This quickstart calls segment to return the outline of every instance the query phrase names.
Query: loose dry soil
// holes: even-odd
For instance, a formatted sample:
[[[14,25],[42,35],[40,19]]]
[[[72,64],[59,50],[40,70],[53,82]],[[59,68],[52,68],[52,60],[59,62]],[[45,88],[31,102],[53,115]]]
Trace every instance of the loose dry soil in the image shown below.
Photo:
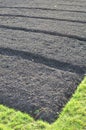
[[[15,1],[9,0],[0,0],[0,104],[3,104],[15,109],[23,111],[30,114],[36,119],[40,118],[51,123],[56,119],[64,106],[69,100],[86,72],[86,0],[13,0]]]

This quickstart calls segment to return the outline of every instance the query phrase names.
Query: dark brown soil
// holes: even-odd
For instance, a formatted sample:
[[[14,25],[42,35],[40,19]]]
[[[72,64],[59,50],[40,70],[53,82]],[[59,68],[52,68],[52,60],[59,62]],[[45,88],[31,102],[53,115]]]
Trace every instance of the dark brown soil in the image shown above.
[[[3,104],[9,107],[17,109],[30,114],[36,119],[41,119],[47,121],[51,123],[56,119],[64,106],[69,100],[76,89],[78,84],[80,83],[83,77],[86,72],[86,1],[82,0],[82,2],[79,0],[75,1],[71,0],[56,0],[17,0],[13,1],[9,0],[1,0],[0,3],[0,104]]]

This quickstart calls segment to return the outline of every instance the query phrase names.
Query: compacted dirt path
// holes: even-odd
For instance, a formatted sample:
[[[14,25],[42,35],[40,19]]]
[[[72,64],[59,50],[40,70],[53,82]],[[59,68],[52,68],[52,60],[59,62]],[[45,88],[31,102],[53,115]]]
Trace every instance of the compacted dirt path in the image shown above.
[[[58,116],[64,106],[69,100],[86,72],[86,0],[52,0],[14,0],[16,1],[8,0],[0,0],[0,104],[3,104],[12,108],[26,112],[32,115],[36,119],[42,119],[47,121],[50,123],[54,121]]]

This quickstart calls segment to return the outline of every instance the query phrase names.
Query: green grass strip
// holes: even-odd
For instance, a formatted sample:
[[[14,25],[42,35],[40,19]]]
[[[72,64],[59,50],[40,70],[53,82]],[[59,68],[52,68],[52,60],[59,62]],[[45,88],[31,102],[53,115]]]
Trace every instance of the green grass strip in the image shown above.
[[[51,130],[86,130],[86,76],[79,86],[76,91],[74,95],[73,93],[73,97],[71,99],[64,108],[61,114],[60,115],[60,116],[56,121],[51,127],[52,127]]]
[[[9,108],[2,105],[0,105],[0,130],[86,130],[86,76],[84,79],[78,87],[76,91],[73,95],[71,99],[64,108],[59,117],[53,124],[49,125],[48,123],[41,121],[36,121],[31,117],[27,114],[23,113],[19,111],[15,111],[15,110]]]

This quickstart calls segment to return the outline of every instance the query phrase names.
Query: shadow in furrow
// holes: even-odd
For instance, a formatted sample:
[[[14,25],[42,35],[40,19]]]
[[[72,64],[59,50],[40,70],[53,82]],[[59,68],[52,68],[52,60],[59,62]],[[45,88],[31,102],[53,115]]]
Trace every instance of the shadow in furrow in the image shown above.
[[[50,31],[37,29],[32,29],[21,27],[10,26],[4,25],[0,25],[0,28],[3,29],[13,30],[20,31],[29,32],[36,33],[40,33],[50,35],[57,36],[70,38],[82,41],[86,41],[86,37],[82,37],[77,35],[68,34],[64,34],[59,32],[54,31]]]
[[[80,75],[85,74],[86,67],[84,66],[74,65],[70,63],[65,63],[67,62],[60,61],[53,59],[42,56],[38,54],[36,54],[29,52],[18,50],[16,50],[9,48],[0,47],[0,54],[4,55],[13,56],[17,56],[22,58],[25,59],[32,61],[36,63],[40,63],[45,65],[49,67],[55,68],[56,69],[60,69],[61,70],[70,72],[79,74]]]
[[[54,8],[53,10],[53,8],[49,8],[37,7],[10,7],[4,6],[0,6],[0,8],[4,8],[13,9],[11,8],[18,9],[26,9],[30,10],[28,9],[33,10],[38,10],[51,11],[56,11],[67,12],[71,12],[82,13],[86,13],[86,11],[81,11],[83,10],[79,11],[81,10],[72,10],[58,9]],[[68,6],[70,6],[69,4]],[[71,6],[72,6],[72,5],[71,4]],[[81,5],[81,7],[82,7],[82,6]]]
[[[19,15],[7,14],[0,14],[0,16],[7,17],[14,17],[27,18],[38,19],[49,20],[60,21],[73,22],[84,24],[86,24],[86,21],[76,20],[68,19],[64,19],[54,18],[46,17],[32,16]]]

